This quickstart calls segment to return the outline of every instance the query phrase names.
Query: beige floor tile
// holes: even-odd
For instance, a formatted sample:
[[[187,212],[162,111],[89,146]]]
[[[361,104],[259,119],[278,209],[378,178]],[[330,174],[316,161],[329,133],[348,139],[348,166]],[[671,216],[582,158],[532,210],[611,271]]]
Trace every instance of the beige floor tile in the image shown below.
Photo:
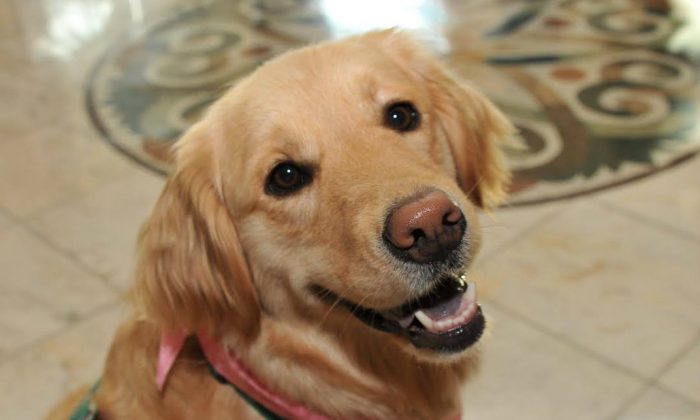
[[[41,127],[25,137],[0,140],[0,205],[19,217],[26,218],[40,211],[91,191],[115,179],[119,179],[134,171],[135,165],[117,153],[99,139],[95,133],[87,129],[87,122],[79,125],[68,124],[55,126]]]
[[[645,179],[610,191],[598,196],[607,203],[644,216],[659,222],[700,238],[700,156],[668,170]]]
[[[700,419],[700,406],[695,405],[655,387],[648,390],[619,416],[615,420],[695,420]]]
[[[16,33],[20,31],[20,27],[19,23],[16,18],[16,6],[14,2],[2,2],[0,5],[0,36],[7,36],[11,34]]]
[[[660,380],[661,384],[695,402],[700,403],[700,343],[698,343],[680,360],[663,375]]]
[[[490,327],[490,334],[482,342],[483,358],[482,367],[476,379],[469,382],[463,394],[463,419],[491,420],[516,419],[522,420],[561,419],[604,419],[616,412],[631,396],[643,386],[642,382],[623,373],[536,330],[519,320],[486,304],[484,308]]]
[[[112,281],[120,290],[125,290],[131,279],[131,272],[135,258],[135,247],[138,231],[141,225],[145,221],[162,189],[164,178],[139,169],[121,180],[100,188],[77,200],[44,212],[31,221],[32,226],[60,248],[77,256],[81,261]]]
[[[117,295],[98,279],[79,269],[74,263],[19,227],[13,227],[0,233],[0,266],[2,270],[0,277],[0,357],[4,353],[14,351],[49,333],[56,331],[99,307],[115,300]]]
[[[535,206],[507,207],[500,208],[490,213],[480,213],[480,221],[482,229],[482,241],[481,258],[477,262],[486,260],[489,256],[508,243],[543,221],[564,210],[570,204],[567,202],[556,202],[552,203]]]
[[[85,118],[83,99],[82,79],[75,77],[85,71],[75,68],[71,69],[67,64],[44,60],[33,61],[25,57],[26,51],[19,45],[0,48],[0,93],[4,103],[12,106],[4,106],[0,115],[1,139],[5,141],[18,138],[42,128],[56,127],[69,122],[74,123]]]
[[[50,410],[52,406],[71,391],[83,385],[92,384],[99,378],[111,339],[118,325],[125,316],[125,311],[120,307],[114,307],[30,349],[24,353],[0,364],[0,419],[40,419]]]
[[[700,282],[696,281],[700,268],[700,246],[656,227],[645,225],[597,205],[579,202],[555,218],[503,250],[477,269],[474,275],[483,284],[488,285],[486,297],[581,345],[645,376],[653,376],[694,338],[700,325]]]

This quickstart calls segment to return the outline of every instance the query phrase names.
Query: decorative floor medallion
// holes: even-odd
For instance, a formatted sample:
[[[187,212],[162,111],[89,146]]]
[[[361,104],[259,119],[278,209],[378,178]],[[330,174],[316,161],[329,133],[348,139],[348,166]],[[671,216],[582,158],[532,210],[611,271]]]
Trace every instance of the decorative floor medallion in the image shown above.
[[[435,32],[445,43],[445,61],[495,101],[520,128],[519,142],[506,150],[516,175],[512,205],[536,203],[585,193],[617,185],[660,170],[692,155],[700,148],[700,90],[697,64],[664,49],[680,23],[672,18],[663,0],[503,0],[499,1],[423,0],[396,3],[410,9],[427,24],[421,29]],[[330,7],[345,0],[230,1],[220,0],[188,9],[143,30],[107,51],[94,70],[87,89],[87,103],[93,122],[115,147],[152,169],[166,174],[170,166],[169,146],[226,87],[272,56],[310,42],[336,37],[364,29],[352,26],[351,15]],[[372,2],[358,1],[358,8],[365,4],[373,14]]]

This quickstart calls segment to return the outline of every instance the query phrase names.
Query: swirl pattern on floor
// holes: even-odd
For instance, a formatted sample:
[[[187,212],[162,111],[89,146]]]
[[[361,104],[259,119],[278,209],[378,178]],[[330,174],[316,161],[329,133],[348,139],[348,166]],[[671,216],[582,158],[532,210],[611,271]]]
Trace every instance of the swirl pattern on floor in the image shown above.
[[[614,186],[649,175],[691,156],[700,148],[698,63],[667,50],[666,46],[681,25],[664,0],[621,0],[599,1],[569,0],[511,0],[499,1],[409,1],[401,7],[414,8],[425,32],[433,34],[450,66],[494,100],[516,124],[521,135],[506,151],[515,174],[511,205],[533,204],[578,195]],[[113,45],[95,66],[86,91],[88,112],[103,136],[123,152],[148,167],[166,174],[170,165],[169,147],[178,137],[225,88],[277,54],[305,44],[370,28],[343,25],[329,6],[334,0],[241,1],[212,1],[177,12],[157,24],[132,30],[131,35]]]

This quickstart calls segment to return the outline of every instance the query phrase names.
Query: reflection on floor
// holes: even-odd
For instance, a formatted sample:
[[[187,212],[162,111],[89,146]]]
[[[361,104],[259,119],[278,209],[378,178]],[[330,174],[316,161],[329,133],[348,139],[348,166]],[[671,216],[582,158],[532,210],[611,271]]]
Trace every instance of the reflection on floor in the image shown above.
[[[398,24],[427,31],[453,67],[474,81],[505,109],[522,130],[522,146],[508,152],[519,177],[513,203],[536,202],[595,190],[638,177],[690,155],[698,147],[697,68],[689,59],[665,51],[667,41],[676,39],[678,19],[670,17],[664,0],[555,1],[533,0],[278,1],[112,0],[10,0],[0,4],[0,192],[0,419],[37,418],[70,388],[97,378],[111,335],[124,312],[119,296],[128,286],[135,234],[162,186],[163,178],[143,166],[167,170],[166,146],[217,93],[222,83],[249,71],[263,59],[312,40],[337,37],[379,26]],[[700,212],[700,159],[691,159],[650,177],[579,198],[504,209],[484,218],[486,246],[473,274],[479,282],[492,329],[484,345],[485,361],[480,377],[465,390],[465,416],[478,419],[604,419],[700,418]],[[143,164],[132,163],[100,139],[105,136]]]

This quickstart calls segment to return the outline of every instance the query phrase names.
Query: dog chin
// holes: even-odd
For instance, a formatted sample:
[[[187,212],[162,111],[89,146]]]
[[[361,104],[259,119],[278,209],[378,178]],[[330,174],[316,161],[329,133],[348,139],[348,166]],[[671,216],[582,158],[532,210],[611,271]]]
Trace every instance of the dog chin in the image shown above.
[[[437,365],[462,365],[473,362],[476,365],[481,356],[481,345],[479,341],[475,343],[461,352],[454,352],[448,353],[437,351],[418,348],[405,340],[399,339],[399,347],[406,353],[419,362]]]

